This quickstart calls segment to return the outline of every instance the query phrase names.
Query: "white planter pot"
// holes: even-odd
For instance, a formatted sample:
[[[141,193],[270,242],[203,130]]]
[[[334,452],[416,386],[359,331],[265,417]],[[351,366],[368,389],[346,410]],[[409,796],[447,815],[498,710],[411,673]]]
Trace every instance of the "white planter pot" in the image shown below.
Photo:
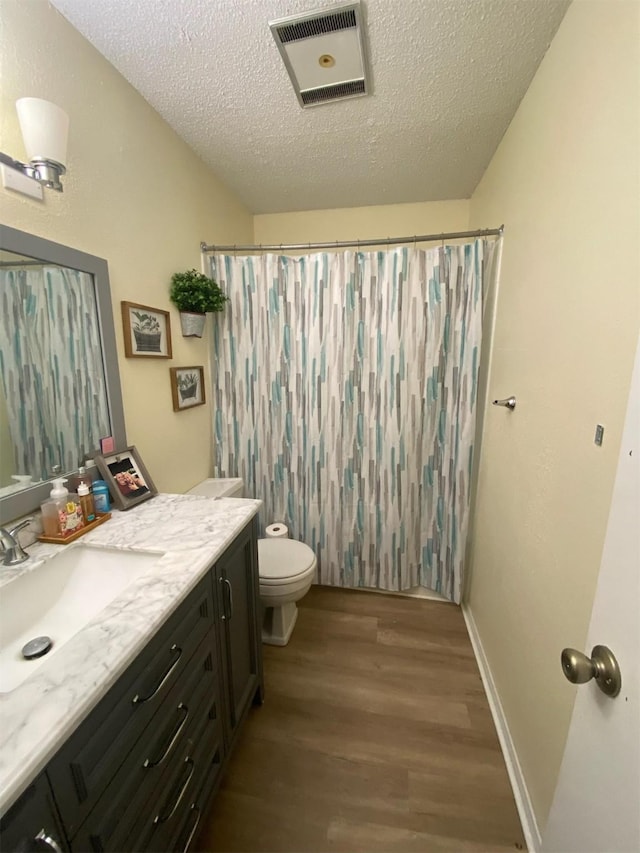
[[[180,312],[181,325],[182,329],[182,333],[184,337],[197,337],[201,338],[203,336],[206,314],[201,314],[186,312]]]

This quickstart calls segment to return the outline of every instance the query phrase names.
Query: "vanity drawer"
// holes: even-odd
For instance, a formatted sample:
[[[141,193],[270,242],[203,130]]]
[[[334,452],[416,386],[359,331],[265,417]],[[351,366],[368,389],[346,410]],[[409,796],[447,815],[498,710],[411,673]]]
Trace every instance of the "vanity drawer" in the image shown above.
[[[155,724],[145,731],[186,668],[189,661],[202,640],[213,627],[213,603],[209,584],[205,578],[189,596],[104,698],[50,763],[47,772],[56,794],[56,800],[69,835],[73,836],[96,802],[128,756],[143,733],[146,747],[151,751],[157,731]]]
[[[201,788],[206,778],[215,779],[219,776],[222,764],[224,747],[221,725],[207,715],[188,741],[185,749],[173,773],[155,794],[155,802],[151,802],[145,810],[145,815],[135,828],[126,845],[125,850],[136,851],[174,851],[176,842],[190,818],[195,795]]]
[[[182,764],[184,752],[195,737],[202,737],[202,730],[219,730],[221,726],[218,709],[218,685],[215,670],[215,646],[211,635],[205,639],[193,657],[187,673],[174,687],[151,724],[152,735],[140,739],[72,841],[72,849],[87,851],[123,851],[129,849],[127,842],[141,814],[147,814],[155,808],[155,802],[170,785],[172,777]]]
[[[198,846],[198,841],[205,824],[207,815],[216,792],[222,779],[222,774],[217,772],[213,767],[212,772],[205,774],[204,779],[200,788],[188,804],[184,821],[180,830],[173,842],[171,849],[182,853],[186,853],[190,850],[206,850],[202,845]]]

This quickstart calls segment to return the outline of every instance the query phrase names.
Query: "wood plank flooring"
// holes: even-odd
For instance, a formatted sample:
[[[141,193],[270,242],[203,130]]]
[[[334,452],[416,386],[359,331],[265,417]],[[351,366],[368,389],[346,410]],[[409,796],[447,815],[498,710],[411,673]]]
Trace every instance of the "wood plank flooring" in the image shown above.
[[[221,788],[198,840],[197,850],[224,853],[314,853],[327,850],[353,853],[454,851],[481,853],[526,849],[501,751],[460,608],[445,603],[315,586],[299,604],[299,617],[288,647],[264,646],[266,704],[250,712]]]

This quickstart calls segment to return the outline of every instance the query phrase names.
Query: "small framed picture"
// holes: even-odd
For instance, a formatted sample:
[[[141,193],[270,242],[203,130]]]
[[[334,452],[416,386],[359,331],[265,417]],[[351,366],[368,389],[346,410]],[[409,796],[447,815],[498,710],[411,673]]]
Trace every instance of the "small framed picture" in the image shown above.
[[[174,411],[179,411],[205,404],[204,371],[202,366],[188,367],[170,368],[171,387]]]
[[[172,358],[172,351],[169,312],[132,302],[121,301],[125,354],[127,358]]]
[[[126,510],[156,495],[157,491],[135,447],[131,446],[121,451],[105,456],[99,454],[94,457],[96,464],[109,488],[114,504],[121,510]]]

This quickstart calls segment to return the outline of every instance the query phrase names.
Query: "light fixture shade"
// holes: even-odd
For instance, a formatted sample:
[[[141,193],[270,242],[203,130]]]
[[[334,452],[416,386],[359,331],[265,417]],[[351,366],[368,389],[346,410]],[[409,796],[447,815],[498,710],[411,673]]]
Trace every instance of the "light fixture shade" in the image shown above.
[[[20,125],[28,160],[33,161],[51,161],[66,166],[69,117],[66,112],[51,102],[37,98],[27,97],[17,100],[16,105]]]

